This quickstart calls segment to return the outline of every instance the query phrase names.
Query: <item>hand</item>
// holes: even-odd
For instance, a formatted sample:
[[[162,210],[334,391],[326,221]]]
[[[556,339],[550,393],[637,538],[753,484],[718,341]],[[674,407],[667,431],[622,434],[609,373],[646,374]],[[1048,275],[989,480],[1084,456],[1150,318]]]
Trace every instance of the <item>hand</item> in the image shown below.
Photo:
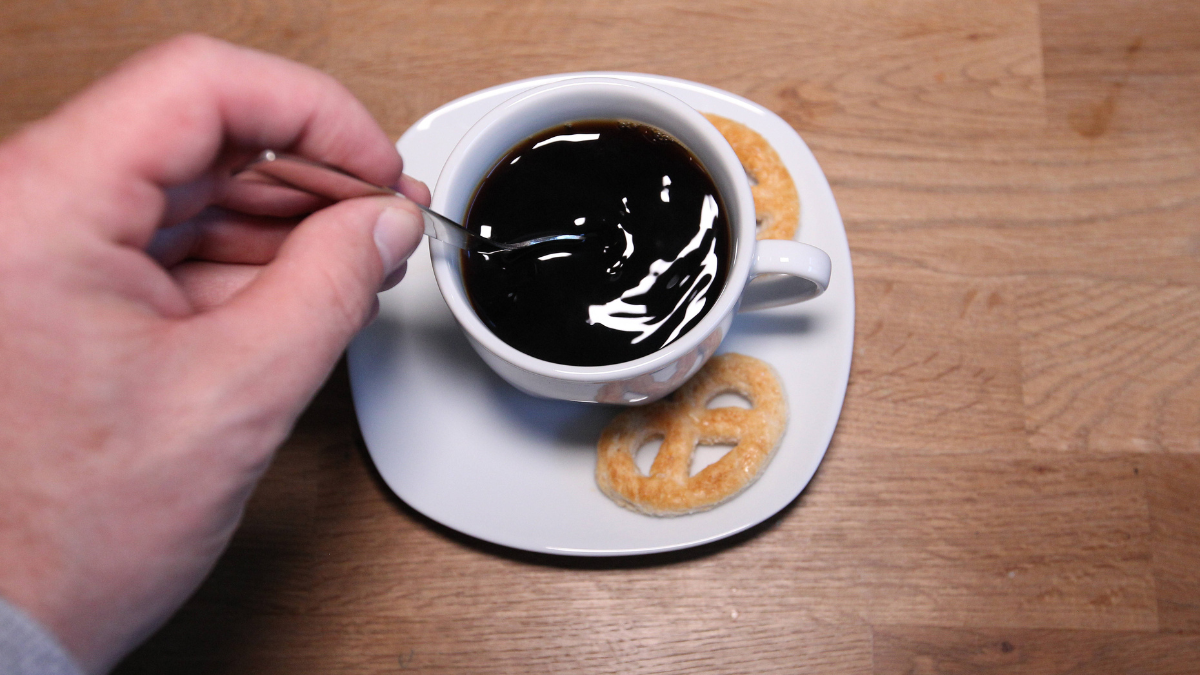
[[[184,37],[142,53],[49,117],[23,130],[0,148],[0,593],[54,632],[87,672],[102,673],[165,620],[201,581],[230,539],[248,496],[282,440],[356,331],[372,316],[380,286],[397,280],[421,236],[420,217],[404,199],[376,198],[346,201],[297,218],[321,204],[270,184],[228,180],[229,168],[270,146],[333,164],[428,204],[425,186],[401,176],[402,160],[362,105],[330,77],[282,59],[200,37]]]

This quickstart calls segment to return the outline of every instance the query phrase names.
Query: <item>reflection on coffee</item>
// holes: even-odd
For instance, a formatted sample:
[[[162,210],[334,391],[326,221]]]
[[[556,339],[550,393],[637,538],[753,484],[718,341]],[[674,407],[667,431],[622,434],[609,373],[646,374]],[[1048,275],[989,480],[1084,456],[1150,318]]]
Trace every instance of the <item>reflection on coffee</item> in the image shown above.
[[[544,131],[520,143],[499,160],[478,188],[465,218],[467,229],[502,242],[567,232],[586,234],[584,241],[546,244],[515,252],[463,253],[463,277],[468,296],[481,319],[499,338],[522,352],[546,361],[575,366],[596,366],[625,362],[649,355],[688,332],[714,304],[724,286],[730,258],[730,230],[724,206],[711,177],[686,147],[659,129],[632,122],[604,120],[576,122]]]

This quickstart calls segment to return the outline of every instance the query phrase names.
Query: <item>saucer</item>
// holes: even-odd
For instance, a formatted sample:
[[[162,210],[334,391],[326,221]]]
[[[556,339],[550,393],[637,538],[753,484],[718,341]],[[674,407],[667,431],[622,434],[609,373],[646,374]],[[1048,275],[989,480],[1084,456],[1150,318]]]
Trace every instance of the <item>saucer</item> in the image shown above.
[[[705,513],[658,519],[633,512],[614,504],[595,487],[596,438],[620,408],[540,399],[519,392],[495,375],[472,350],[437,290],[426,242],[411,256],[405,281],[380,296],[380,316],[359,334],[347,351],[355,407],[368,451],[382,478],[402,501],[434,521],[481,540],[528,551],[571,556],[612,556],[656,553],[693,547],[725,538],[764,521],[792,502],[809,482],[825,454],[839,417],[848,381],[854,335],[854,299],[851,263],[845,231],[830,186],[811,152],[791,127],[771,112],[734,94],[693,82],[636,73],[595,72],[552,75],[502,85],[471,94],[440,107],[413,125],[397,143],[407,173],[433,186],[455,144],[482,115],[516,93],[566,77],[597,76],[629,79],[662,89],[699,110],[736,120],[760,132],[781,155],[798,188],[802,210],[798,239],[825,250],[832,259],[832,283],[821,297],[795,306],[738,315],[719,351],[745,353],[770,363],[780,375],[789,400],[790,417],[783,443],[757,482],[730,501]]]

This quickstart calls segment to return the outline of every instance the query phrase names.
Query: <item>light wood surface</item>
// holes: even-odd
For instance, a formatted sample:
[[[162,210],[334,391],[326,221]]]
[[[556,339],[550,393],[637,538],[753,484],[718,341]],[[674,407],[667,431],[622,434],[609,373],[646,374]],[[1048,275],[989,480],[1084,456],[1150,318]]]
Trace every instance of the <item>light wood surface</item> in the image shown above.
[[[0,134],[37,117],[139,48],[183,30],[202,31],[299,59],[337,76],[360,96],[393,137],[443,102],[480,88],[528,76],[573,70],[635,70],[693,79],[735,92],[774,110],[801,133],[829,176],[847,226],[856,274],[858,325],[851,381],[840,425],[820,473],[801,497],[777,517],[732,541],[673,555],[618,561],[563,560],[516,553],[470,540],[419,517],[392,496],[372,471],[357,430],[344,368],[337,371],[284,447],[250,505],[242,528],[210,579],[172,621],[120,667],[118,673],[913,673],[1200,673],[1200,4],[1189,0],[811,0],[803,2],[613,2],[157,1],[44,2],[8,0],[0,10]]]

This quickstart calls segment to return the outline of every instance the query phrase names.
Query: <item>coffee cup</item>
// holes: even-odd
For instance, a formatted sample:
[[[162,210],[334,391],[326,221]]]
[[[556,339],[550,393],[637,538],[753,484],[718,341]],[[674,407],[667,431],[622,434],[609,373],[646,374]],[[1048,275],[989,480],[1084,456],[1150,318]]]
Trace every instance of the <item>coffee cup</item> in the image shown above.
[[[478,317],[464,283],[460,250],[436,240],[430,240],[432,264],[440,292],[473,348],[496,373],[518,389],[537,396],[574,401],[632,405],[646,404],[664,397],[688,379],[712,356],[729,329],[736,313],[786,305],[817,297],[829,286],[830,259],[822,250],[796,241],[756,240],[755,210],[749,180],[737,156],[722,135],[704,116],[674,96],[645,84],[612,78],[580,77],[561,80],[517,94],[483,116],[457,144],[445,164],[433,190],[433,209],[462,223],[478,187],[499,160],[514,146],[542,131],[571,122],[590,120],[625,120],[663,130],[688,149],[710,174],[727,212],[730,246],[728,271],[723,287],[705,314],[689,330],[651,354],[626,362],[592,366],[574,366],[537,359],[504,342]]]

